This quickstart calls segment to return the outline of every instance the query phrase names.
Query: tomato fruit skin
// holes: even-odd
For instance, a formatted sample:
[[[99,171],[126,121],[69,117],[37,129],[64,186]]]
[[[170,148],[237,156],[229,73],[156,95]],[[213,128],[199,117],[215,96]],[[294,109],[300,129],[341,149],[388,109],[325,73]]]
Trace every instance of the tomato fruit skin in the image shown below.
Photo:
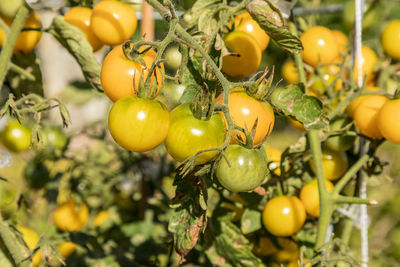
[[[222,145],[224,141],[226,133],[223,120],[220,114],[215,114],[208,120],[202,120],[195,118],[191,110],[191,103],[186,103],[175,108],[171,113],[171,121],[167,136],[165,140],[165,145],[168,152],[175,160],[182,162],[199,151],[218,147]],[[196,164],[203,164],[213,159],[218,153],[218,151],[210,151],[199,154],[196,160]]]
[[[184,91],[185,91],[186,87],[184,84],[177,84],[179,83],[169,81],[165,83],[164,93],[165,97],[165,102],[163,101],[168,107],[171,110],[176,107],[180,104],[180,98],[181,98]]]
[[[400,43],[400,20],[394,20],[387,24],[382,34],[381,39],[381,43],[384,50],[386,54],[395,59],[399,60],[400,58],[400,50],[398,46],[398,43]]]
[[[55,225],[62,231],[80,231],[86,224],[89,218],[89,210],[86,204],[82,203],[78,206],[73,199],[69,201],[59,204],[54,212],[53,216]]]
[[[362,66],[362,72],[363,80],[365,75],[366,77],[366,81],[367,83],[371,82],[374,78],[374,75],[373,70],[378,60],[378,58],[374,51],[370,48],[366,46],[362,46],[361,50]],[[358,58],[356,57],[354,65],[353,73],[355,81],[358,82]]]
[[[10,150],[14,152],[21,152],[29,149],[30,147],[31,137],[30,139],[31,133],[31,129],[25,126],[20,124],[17,119],[12,119],[1,133],[0,136],[0,140],[1,138],[3,144]]]
[[[337,79],[335,78],[339,75],[340,69],[340,68],[335,65],[329,65],[322,67],[319,72],[320,73],[314,73],[310,74],[309,79],[313,81],[309,88],[310,92],[311,92],[318,96],[322,96],[328,89],[331,85],[336,91],[340,91],[342,87],[342,83],[341,79]]]
[[[255,124],[258,119],[252,146],[256,146],[262,143],[265,138],[270,135],[273,129],[275,121],[274,111],[270,104],[266,102],[259,101],[251,97],[245,92],[243,88],[237,88],[232,91],[229,96],[228,103],[231,118],[236,125],[251,132]],[[236,130],[232,133],[231,144],[236,143],[235,136],[237,139],[240,135],[241,140],[246,140],[244,133]],[[223,104],[223,95],[221,94],[216,101],[217,104]]]
[[[33,250],[36,246],[40,239],[39,235],[34,231],[33,230],[26,227],[18,226],[17,229],[22,233],[23,237],[24,240],[30,250]],[[32,259],[32,263],[34,267],[38,266],[41,261],[41,251],[39,250],[34,254]]]
[[[182,55],[180,52],[178,47],[175,46],[167,48],[164,57],[166,61],[166,66],[173,70],[177,70],[181,64],[182,60]]]
[[[108,219],[110,215],[110,212],[107,210],[102,210],[96,215],[93,221],[93,225],[96,227],[98,227],[102,225]]]
[[[323,170],[325,179],[330,180],[335,180],[339,178],[345,173],[348,168],[348,159],[346,153],[341,151],[342,152],[335,151],[325,148],[322,151],[322,158]],[[315,173],[315,167],[314,160],[310,158],[310,166],[314,173]]]
[[[348,45],[349,41],[346,35],[342,32],[338,30],[331,30],[332,34],[333,34],[338,45],[339,51],[341,54],[347,53],[348,49]]]
[[[355,125],[360,131],[364,135],[368,137],[378,139],[383,137],[383,136],[379,129],[378,124],[378,117],[379,111],[385,103],[389,100],[386,96],[378,95],[367,95],[361,100],[356,109],[354,113],[354,121]]]
[[[268,170],[265,157],[260,149],[249,149],[239,145],[235,144],[228,146],[224,153],[230,164],[230,167],[224,158],[221,159],[217,166],[215,174],[219,182],[227,189],[232,192],[248,192],[260,186],[268,173]]]
[[[108,122],[109,130],[114,140],[122,147],[128,150],[136,152],[141,152],[148,151],[158,146],[163,142],[167,135],[170,122],[170,115],[165,105],[158,101],[134,96],[123,98],[114,103],[109,113]]]
[[[318,63],[326,64],[327,63],[332,63],[338,58],[339,54],[339,48],[334,36],[330,30],[322,26],[314,26],[305,31],[300,38],[304,48],[302,55],[304,61],[315,68]]]
[[[380,110],[378,114],[378,122],[377,122],[379,130],[383,136],[385,138],[389,141],[396,144],[400,144],[400,99],[393,99],[395,100],[390,100],[385,103]]]
[[[122,45],[116,47],[106,56],[102,65],[101,74],[101,84],[107,96],[114,102],[121,98],[129,96],[136,96],[135,88],[138,90],[139,86],[140,77],[143,76],[144,80],[148,77],[148,70],[151,66],[157,53],[152,50],[150,50],[142,56],[142,58],[146,64],[146,68],[138,62],[130,60],[124,56]],[[156,76],[157,86],[157,91],[154,97],[156,97],[162,88],[162,78],[161,71],[165,71],[162,64],[161,69],[156,66],[155,74],[153,73],[151,77],[151,85],[154,81],[154,76]]]
[[[305,221],[306,217],[306,212],[301,200],[294,196],[278,196],[269,200],[266,204],[263,211],[263,223],[266,229],[272,234],[276,236],[290,236],[294,234],[299,231],[302,227]]]
[[[304,206],[307,213],[308,214],[313,217],[319,217],[320,213],[320,204],[319,195],[318,184],[316,179],[315,179],[309,183],[305,184],[301,189],[300,192],[300,198]],[[331,192],[333,190],[334,186],[330,181],[325,179],[325,185],[327,189],[328,192]]]
[[[298,71],[296,66],[293,60],[287,60],[282,66],[282,78],[288,83],[297,83],[298,81]]]
[[[102,43],[113,46],[121,44],[126,41],[129,40],[135,31],[137,26],[136,12],[130,5],[114,0],[103,0],[94,6],[90,24],[93,32],[95,35]]]
[[[23,5],[24,1],[22,0],[8,0],[6,1],[0,1],[0,15],[11,19],[14,18],[19,8]]]
[[[5,219],[11,218],[16,212],[18,209],[18,201],[20,197],[21,193],[20,192],[16,186],[10,182],[0,180],[0,215]]]
[[[41,38],[43,32],[34,30],[24,31],[19,34],[15,43],[13,51],[14,54],[31,52],[34,49]],[[28,17],[24,24],[23,28],[28,28],[39,29],[42,27],[40,15],[34,11]],[[4,31],[0,28],[0,45],[3,46],[5,41],[5,35]],[[4,20],[10,27],[13,20],[4,18]]]
[[[69,256],[76,250],[77,244],[67,241],[63,241],[65,242],[61,242],[57,247],[57,251],[58,250],[60,254],[63,258],[67,258]]]
[[[97,51],[101,48],[103,47],[103,43],[95,36],[90,26],[91,17],[92,13],[92,9],[85,7],[81,7],[77,6],[72,8],[64,15],[64,20],[69,23],[79,28],[84,34],[86,38],[91,45],[93,49],[93,52]]]
[[[249,33],[257,42],[261,51],[264,51],[267,47],[269,43],[270,39],[266,32],[265,32],[251,16],[247,11],[244,12],[235,17],[234,22],[235,26],[235,30]]]
[[[337,136],[329,137],[326,141],[326,147],[334,151],[345,151],[351,148],[354,144],[355,140],[355,136],[347,136],[339,135],[341,136]],[[340,130],[342,129],[351,122],[348,118],[340,117],[339,117],[335,119],[330,123],[330,129],[334,131],[336,130]]]

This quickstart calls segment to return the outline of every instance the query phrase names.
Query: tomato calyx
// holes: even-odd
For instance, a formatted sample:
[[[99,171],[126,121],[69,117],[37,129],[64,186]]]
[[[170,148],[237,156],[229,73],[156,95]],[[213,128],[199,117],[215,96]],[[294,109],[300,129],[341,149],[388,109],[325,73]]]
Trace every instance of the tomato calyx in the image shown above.
[[[214,112],[215,92],[210,92],[207,87],[205,90],[201,88],[195,94],[193,103],[191,105],[191,110],[195,118],[199,119],[200,120],[210,120],[210,119]]]
[[[257,79],[257,78],[260,74],[259,73],[255,74],[252,78],[252,80],[255,80],[254,84],[249,88],[246,91],[247,94],[252,97],[260,101],[266,101],[266,100],[271,94],[273,90],[272,88],[272,84],[274,75],[274,68],[273,66],[271,72],[269,72],[268,67],[267,67],[261,75],[261,77]]]

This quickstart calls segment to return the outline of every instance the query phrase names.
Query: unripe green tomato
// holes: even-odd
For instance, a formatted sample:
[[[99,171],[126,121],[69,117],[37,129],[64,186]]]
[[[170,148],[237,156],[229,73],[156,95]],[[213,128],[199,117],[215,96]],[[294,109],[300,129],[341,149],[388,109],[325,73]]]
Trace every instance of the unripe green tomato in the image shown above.
[[[215,173],[218,180],[225,188],[233,192],[245,192],[253,190],[262,184],[268,172],[267,163],[262,151],[258,149],[249,149],[239,145],[235,144],[229,146],[224,152],[226,159],[229,161],[230,167],[224,157],[222,158],[218,164]]]
[[[29,149],[30,145],[30,141],[31,129],[25,126],[20,124],[17,119],[12,119],[5,128],[0,134],[0,138],[3,144],[10,150],[16,152],[20,152]]]
[[[0,3],[0,15],[11,19],[14,18],[19,8],[23,5],[24,1],[25,0],[1,0]]]
[[[326,146],[330,149],[336,151],[345,151],[349,149],[354,145],[355,137],[356,136],[350,136],[341,135],[337,136],[331,137],[326,140]],[[346,118],[337,118],[332,121],[330,125],[330,129],[334,131],[339,130],[346,126],[347,125],[351,122],[350,119]]]
[[[48,146],[53,149],[64,149],[67,144],[68,140],[64,133],[58,128],[56,127],[48,127],[44,129],[43,139],[44,137],[44,143]]]
[[[171,69],[174,70],[178,69],[181,64],[182,59],[182,55],[180,52],[178,47],[174,46],[172,46],[167,49],[165,53],[166,66]]]
[[[20,193],[16,186],[15,187],[12,183],[2,180],[0,180],[0,213],[3,218],[6,219],[12,216],[16,211],[18,207],[18,200],[20,196]]]
[[[167,82],[165,83],[164,94],[166,98],[166,103],[168,107],[170,110],[174,108],[179,105],[180,101],[180,99],[186,87],[185,85],[176,83],[177,82]]]

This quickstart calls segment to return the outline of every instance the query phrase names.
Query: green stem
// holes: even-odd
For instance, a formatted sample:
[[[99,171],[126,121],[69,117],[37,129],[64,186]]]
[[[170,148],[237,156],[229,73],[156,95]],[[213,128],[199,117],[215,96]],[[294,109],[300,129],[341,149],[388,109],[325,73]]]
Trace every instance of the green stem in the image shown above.
[[[6,37],[5,43],[1,52],[0,57],[0,91],[3,83],[7,72],[9,64],[12,54],[15,43],[22,28],[28,16],[30,11],[29,7],[25,4],[19,9],[13,22],[9,33]]]
[[[34,81],[36,80],[35,76],[30,73],[24,69],[15,64],[10,61],[9,64],[9,69],[23,76],[28,80],[30,81]]]
[[[344,196],[335,196],[334,199],[335,203],[340,204],[365,204],[367,205],[376,204],[378,203],[374,200],[362,199],[363,198]]]
[[[352,232],[353,227],[353,223],[351,219],[345,219],[345,220],[341,236],[342,242],[347,245],[349,242]]]
[[[305,84],[306,84],[306,75],[304,67],[304,64],[300,54],[294,54],[294,58],[298,73],[299,77],[299,82]],[[297,32],[295,24],[293,22],[289,22],[289,28],[290,32],[296,36],[297,36]],[[306,94],[307,92],[307,87],[306,89]]]

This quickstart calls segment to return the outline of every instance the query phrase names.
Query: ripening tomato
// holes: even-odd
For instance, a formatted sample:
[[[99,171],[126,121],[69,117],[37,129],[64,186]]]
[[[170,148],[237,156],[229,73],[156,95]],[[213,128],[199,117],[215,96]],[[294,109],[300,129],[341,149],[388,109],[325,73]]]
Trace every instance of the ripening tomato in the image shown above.
[[[102,43],[113,46],[121,44],[126,41],[129,40],[136,30],[137,24],[136,11],[128,4],[114,0],[103,0],[95,5],[92,12],[90,26],[95,35]]]
[[[282,175],[281,174],[280,163],[281,163],[282,151],[278,149],[270,147],[267,147],[266,143],[264,143],[262,147],[263,147],[266,153],[267,157],[268,166],[269,170],[276,174],[278,176]],[[290,165],[286,167],[286,172],[290,169]]]
[[[36,29],[34,30],[30,30],[21,32],[18,36],[15,44],[13,52],[14,54],[21,53],[26,53],[30,52],[35,48],[41,37],[42,33],[40,30],[42,26],[41,21],[40,15],[34,11],[29,16],[25,22],[23,28]],[[5,35],[4,31],[0,28],[0,46],[3,46],[5,41]],[[12,19],[2,18],[10,27],[12,23]]]
[[[227,189],[233,192],[247,192],[253,190],[261,185],[268,173],[267,162],[261,150],[257,149],[249,149],[239,145],[234,144],[227,147],[228,148],[224,151],[226,159],[229,161],[229,166],[224,157],[219,162],[216,169],[215,174],[219,182]]]
[[[381,39],[381,43],[384,50],[389,56],[395,59],[400,60],[400,49],[398,45],[400,42],[400,20],[394,20],[387,24],[382,34]]]
[[[98,50],[102,47],[103,47],[103,43],[96,37],[92,30],[90,26],[91,17],[92,13],[92,9],[85,7],[81,7],[77,6],[72,8],[64,15],[64,20],[69,23],[79,28],[84,34],[86,38],[91,45],[93,49],[94,52]]]
[[[18,203],[21,194],[17,187],[12,183],[4,180],[0,180],[0,215],[5,219],[11,218],[16,212],[18,209]]]
[[[17,119],[12,119],[7,125],[4,130],[0,134],[0,138],[3,144],[10,150],[15,152],[19,152],[24,151],[29,149],[31,140],[31,129],[25,126],[20,124]]]
[[[362,46],[361,53],[362,75],[364,80],[364,76],[366,76],[366,81],[367,83],[371,82],[374,78],[374,75],[373,70],[378,60],[378,58],[374,51],[370,48],[366,46]],[[357,55],[355,61],[354,66],[353,73],[355,81],[358,82],[358,60]]]
[[[396,144],[400,144],[400,99],[394,99],[386,102],[381,108],[378,114],[378,122],[377,122],[379,130],[383,136],[385,138],[389,141]]]
[[[45,127],[43,130],[43,143],[49,148],[55,150],[57,149],[62,150],[67,146],[68,140],[66,136],[60,128],[53,126],[48,126],[50,127]]]
[[[330,149],[336,151],[345,151],[351,148],[354,144],[355,140],[355,136],[343,135],[338,135],[340,136],[335,136],[329,137],[326,141],[326,146]],[[335,131],[341,130],[351,122],[352,121],[347,118],[341,117],[337,117],[330,122],[330,130]]]
[[[166,66],[173,70],[177,70],[180,66],[182,61],[182,55],[180,51],[179,52],[179,47],[175,46],[170,46],[172,47],[167,48],[164,55]]]
[[[106,210],[102,210],[96,215],[93,221],[93,225],[96,227],[98,227],[100,226],[109,219],[110,215],[110,211]]]
[[[298,81],[298,71],[296,66],[293,60],[287,60],[282,66],[282,78],[288,83],[297,83]]]
[[[114,103],[109,113],[108,122],[109,131],[116,142],[122,147],[128,150],[136,152],[141,152],[148,151],[158,146],[163,142],[167,135],[170,122],[170,115],[165,105],[159,101],[133,96],[123,98]]]
[[[201,150],[216,148],[223,144],[225,137],[225,132],[224,122],[220,114],[215,114],[208,120],[197,119],[192,112],[190,103],[186,103],[175,108],[171,113],[171,121],[167,136],[165,140],[165,145],[168,152],[175,160],[181,162],[192,156]],[[218,153],[218,151],[210,151],[199,154],[196,160],[196,164],[203,164],[213,159]]]
[[[319,217],[320,213],[320,203],[319,196],[318,183],[316,179],[315,179],[309,183],[305,184],[300,191],[300,198],[304,206],[307,213],[311,216],[315,217]],[[327,189],[328,192],[331,192],[333,190],[334,186],[330,181],[325,179],[325,185]]]
[[[263,223],[266,229],[272,234],[276,236],[290,236],[294,234],[299,231],[302,227],[305,221],[306,217],[306,212],[304,207],[301,201],[295,196],[278,196],[269,200],[266,204],[263,211]]]
[[[76,250],[77,244],[67,241],[63,241],[65,242],[61,242],[58,246],[57,249],[60,254],[63,258],[67,258],[69,256]]]
[[[298,247],[297,243],[290,239],[280,237],[276,238],[276,242],[275,244],[269,237],[264,236],[260,237],[253,250],[256,255],[263,256],[272,256],[276,262],[281,264],[293,261],[297,261],[299,257]],[[279,245],[279,249],[276,244],[277,243]]]
[[[33,230],[26,227],[18,226],[17,228],[21,233],[24,240],[26,244],[31,251],[35,248],[40,239],[39,235],[34,231]],[[38,266],[41,261],[41,250],[40,250],[36,252],[35,253],[32,258],[32,263],[34,267]]]
[[[311,73],[309,77],[310,81],[312,81],[312,83],[309,88],[309,90],[319,96],[323,95],[327,90],[328,88],[333,87],[336,91],[340,91],[342,87],[342,80],[337,78],[340,72],[340,68],[338,66],[334,65],[326,65],[328,66],[323,66],[319,71],[318,73]]]
[[[300,122],[296,120],[289,117],[288,120],[291,125],[298,130],[302,131],[306,131],[304,125]]]
[[[342,32],[338,30],[333,30],[331,31],[334,36],[337,43],[338,44],[339,52],[340,53],[344,54],[347,53],[348,49],[348,44],[349,42],[347,36]]]
[[[249,33],[252,37],[254,37],[258,44],[261,51],[263,51],[267,48],[270,39],[266,32],[265,32],[251,16],[247,11],[245,11],[234,18],[234,22],[235,26],[234,30],[241,31]]]
[[[138,91],[141,76],[143,75],[144,80],[147,78],[149,69],[154,61],[156,54],[153,50],[147,51],[142,57],[147,67],[141,65],[139,62],[133,61],[127,58],[124,54],[122,45],[116,47],[105,57],[101,71],[101,83],[105,93],[114,102],[123,97],[132,96],[136,96],[135,87]],[[156,76],[157,86],[157,91],[154,97],[156,97],[162,88],[162,76],[161,71],[165,71],[163,65],[161,65],[161,70],[157,67],[151,77],[151,85],[154,81],[154,75]]]
[[[349,105],[347,109],[347,116],[351,118],[355,117],[354,116],[355,111],[360,103],[366,96],[367,95],[361,95],[353,100]],[[373,86],[368,86],[364,89],[369,92],[380,91],[380,88]]]
[[[341,151],[340,152],[331,150],[326,148],[325,147],[322,151],[322,158],[323,170],[325,179],[330,180],[335,180],[339,178],[345,173],[348,168],[348,159],[346,153]],[[315,174],[315,167],[313,158],[311,158],[309,163],[311,168],[314,172]]]
[[[371,138],[382,138],[383,136],[379,129],[378,124],[378,117],[379,111],[385,103],[389,100],[388,97],[380,95],[367,95],[360,101],[354,113],[354,121],[355,125],[360,131],[364,135]]]
[[[224,40],[225,44],[235,55],[227,55],[223,57],[222,62],[222,71],[229,76],[236,77],[240,78],[249,76],[257,70],[261,63],[262,53],[258,43],[255,38],[246,32],[240,31],[233,31],[226,36]]]
[[[59,204],[54,212],[53,216],[55,225],[62,231],[80,231],[86,224],[89,218],[89,210],[86,204],[82,203],[78,206],[73,199],[69,201]]]
[[[251,97],[245,92],[243,88],[236,88],[230,93],[228,103],[231,118],[236,125],[251,132],[255,125],[257,119],[257,125],[255,130],[255,134],[253,138],[253,146],[259,145],[271,133],[274,126],[275,118],[273,109],[268,102],[263,102]],[[232,132],[231,144],[236,142],[235,138],[239,137],[243,140],[246,140],[244,133],[237,131]],[[223,104],[223,95],[221,94],[216,101],[217,104]]]
[[[305,62],[314,67],[316,67],[318,63],[326,64],[328,63],[332,63],[336,60],[339,55],[339,48],[334,36],[330,30],[322,26],[314,26],[305,31],[300,38],[304,48],[302,55]]]

